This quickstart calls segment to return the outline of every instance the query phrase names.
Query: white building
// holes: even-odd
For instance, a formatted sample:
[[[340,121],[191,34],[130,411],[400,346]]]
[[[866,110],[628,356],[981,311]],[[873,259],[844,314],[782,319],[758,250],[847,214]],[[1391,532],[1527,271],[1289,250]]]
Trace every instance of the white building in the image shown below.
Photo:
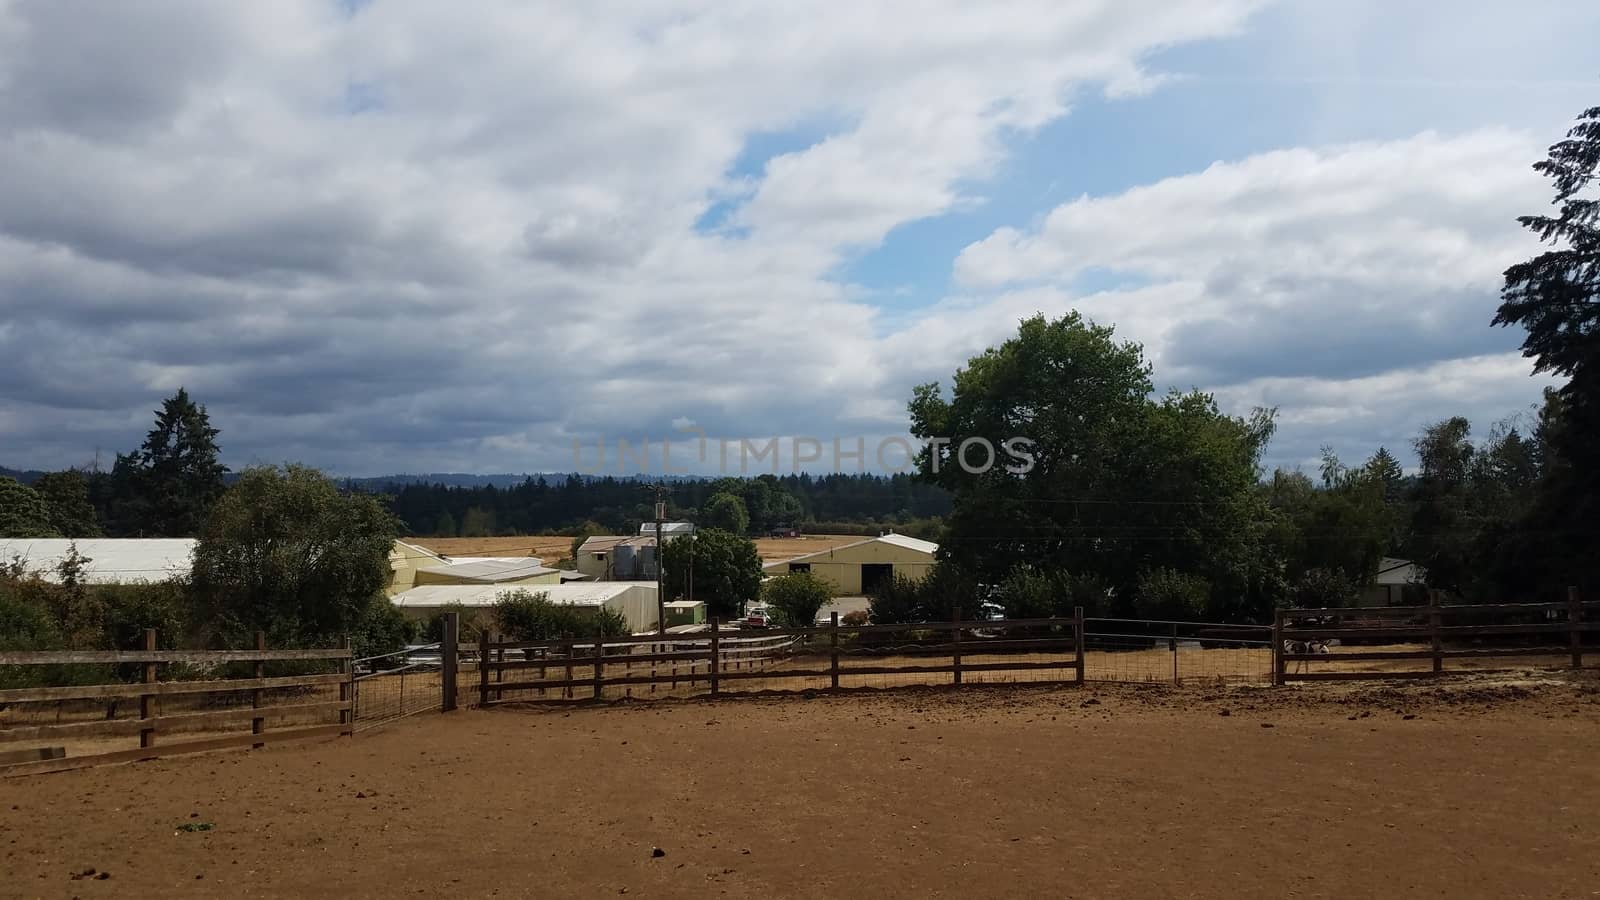
[[[505,585],[427,585],[411,588],[392,597],[392,602],[408,616],[422,620],[447,607],[458,605],[468,611],[477,610],[488,611],[504,593],[516,590],[545,595],[552,603],[577,607],[606,608],[621,613],[631,633],[644,633],[656,630],[658,622],[657,593],[653,582],[619,582],[579,583],[543,584],[510,587]]]
[[[51,582],[59,580],[57,569],[75,544],[79,556],[86,559],[83,582],[97,584],[119,584],[163,581],[171,577],[186,576],[191,572],[195,540],[191,538],[95,538],[75,539],[14,538],[0,540],[0,562],[20,561],[27,571],[35,572]]]

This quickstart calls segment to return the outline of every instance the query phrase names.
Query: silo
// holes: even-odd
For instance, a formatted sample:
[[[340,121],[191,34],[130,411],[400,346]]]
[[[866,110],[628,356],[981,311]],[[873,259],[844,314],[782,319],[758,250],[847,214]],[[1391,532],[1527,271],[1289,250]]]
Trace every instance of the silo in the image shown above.
[[[632,578],[634,573],[635,557],[634,547],[624,543],[619,543],[612,550],[612,568],[611,579],[616,580],[628,580]]]

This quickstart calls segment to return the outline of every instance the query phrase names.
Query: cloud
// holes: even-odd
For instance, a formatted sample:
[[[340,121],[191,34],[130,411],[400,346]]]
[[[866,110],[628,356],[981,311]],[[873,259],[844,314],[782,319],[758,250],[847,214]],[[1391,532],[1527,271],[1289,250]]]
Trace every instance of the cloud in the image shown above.
[[[1266,376],[1333,384],[1505,350],[1484,327],[1499,269],[1522,247],[1509,219],[1542,191],[1525,171],[1537,148],[1522,135],[1494,131],[1262,154],[1121,194],[1066,203],[1033,226],[1002,228],[960,255],[955,293],[888,310],[840,273],[905,224],[976,210],[1013,150],[1094,93],[1117,98],[1161,90],[1160,51],[1240,35],[1258,15],[1258,0],[1021,0],[1000,4],[858,2],[828,6],[678,2],[613,6],[484,2],[471,14],[426,1],[104,4],[70,13],[44,0],[0,0],[0,463],[54,467],[136,444],[160,398],[183,384],[210,407],[230,463],[299,459],[349,475],[401,470],[511,471],[571,467],[571,441],[671,435],[683,419],[722,437],[882,435],[902,428],[910,385],[947,375],[1030,313],[1080,309],[1147,343],[1161,376],[1243,398]],[[1088,291],[1084,273],[1121,272],[1125,288]]]
[[[1056,207],[1032,229],[1002,228],[963,249],[955,264],[957,279],[970,290],[1003,297],[1044,296],[1076,306],[1143,342],[1164,383],[1213,389],[1223,398],[1284,406],[1285,442],[1273,454],[1292,460],[1300,426],[1309,431],[1331,423],[1305,406],[1327,411],[1328,396],[1313,401],[1308,385],[1326,388],[1359,427],[1330,430],[1351,440],[1415,428],[1422,420],[1461,412],[1501,416],[1538,395],[1524,378],[1510,391],[1452,391],[1461,382],[1483,387],[1509,375],[1504,352],[1517,346],[1519,334],[1490,328],[1502,270],[1537,247],[1514,221],[1545,188],[1527,164],[1540,154],[1536,141],[1516,133],[1488,129],[1452,137],[1428,133],[1402,140],[1267,152],[1104,197],[1084,197]],[[1070,299],[1073,285],[1090,271],[1110,271],[1146,285]],[[1402,378],[1409,400],[1396,405],[1385,394],[1393,378]]]
[[[209,405],[231,460],[299,458],[351,474],[399,468],[518,469],[565,465],[570,439],[666,433],[680,416],[730,436],[844,432],[902,424],[904,380],[884,363],[878,312],[833,275],[839,261],[903,223],[958,207],[1005,157],[1007,137],[1064,115],[1070,93],[1086,86],[1123,91],[1148,82],[1142,59],[1158,48],[1237,32],[1258,2],[931,4],[910,18],[895,3],[853,3],[824,14],[790,5],[644,4],[601,12],[568,4],[484,3],[471,15],[419,0],[341,6],[321,0],[254,5],[166,2],[65,12],[57,3],[0,1],[0,390],[0,458],[51,466],[81,461],[96,446],[131,447],[158,399],[182,383]],[[766,161],[753,180],[730,171],[752,137],[831,122],[821,139]],[[740,228],[708,235],[694,225],[719,200]]]

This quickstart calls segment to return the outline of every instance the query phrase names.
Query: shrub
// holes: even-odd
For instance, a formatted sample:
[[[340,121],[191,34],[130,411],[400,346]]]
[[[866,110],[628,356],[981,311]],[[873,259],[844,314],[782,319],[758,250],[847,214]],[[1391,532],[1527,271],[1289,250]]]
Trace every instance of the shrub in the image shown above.
[[[603,607],[595,608],[576,607],[551,603],[546,593],[532,593],[521,589],[500,594],[493,608],[494,621],[501,632],[515,641],[555,640],[591,637],[597,634],[608,637],[628,634],[627,622],[620,612]]]
[[[818,613],[831,599],[832,591],[828,582],[809,572],[797,572],[778,576],[771,579],[762,585],[762,597],[765,604],[777,613],[778,625],[790,627],[806,627],[814,624]]]
[[[842,625],[849,626],[859,626],[869,624],[871,620],[868,611],[864,610],[852,610],[844,615],[840,620]]]
[[[1209,602],[1210,586],[1206,579],[1165,568],[1158,568],[1142,574],[1138,582],[1134,605],[1135,611],[1139,618],[1174,620],[1194,619],[1201,615]]]

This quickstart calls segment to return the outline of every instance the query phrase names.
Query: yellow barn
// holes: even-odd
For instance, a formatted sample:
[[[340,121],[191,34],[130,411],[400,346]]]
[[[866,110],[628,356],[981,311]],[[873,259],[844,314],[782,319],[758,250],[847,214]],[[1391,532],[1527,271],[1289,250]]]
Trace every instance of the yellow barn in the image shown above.
[[[788,559],[765,564],[763,570],[768,576],[807,571],[828,582],[837,594],[848,596],[872,593],[878,585],[899,574],[917,580],[925,576],[934,564],[938,545],[932,542],[891,533]]]

